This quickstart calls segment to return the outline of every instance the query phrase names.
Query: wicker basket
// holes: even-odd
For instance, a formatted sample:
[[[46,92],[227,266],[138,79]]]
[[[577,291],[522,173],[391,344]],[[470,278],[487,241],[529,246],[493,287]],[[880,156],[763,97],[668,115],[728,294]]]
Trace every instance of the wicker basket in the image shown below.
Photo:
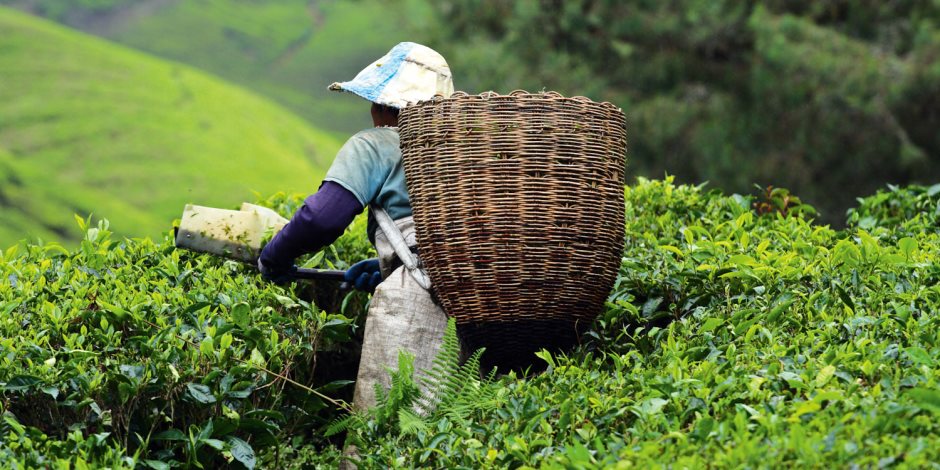
[[[524,368],[535,360],[533,353],[543,348],[556,349],[572,345],[601,310],[617,276],[624,241],[625,117],[620,109],[609,103],[597,103],[582,97],[566,98],[554,92],[532,94],[518,91],[509,95],[456,93],[451,98],[429,101],[403,109],[398,119],[406,178],[412,203],[420,254],[446,313],[456,318],[461,339],[470,350],[486,346],[485,363],[508,368]]]

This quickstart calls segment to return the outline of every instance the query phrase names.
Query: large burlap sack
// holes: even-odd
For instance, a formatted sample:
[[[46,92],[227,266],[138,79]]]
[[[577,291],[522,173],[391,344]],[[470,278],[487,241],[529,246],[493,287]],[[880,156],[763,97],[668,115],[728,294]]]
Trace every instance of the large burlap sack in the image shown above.
[[[372,298],[365,326],[363,346],[353,400],[354,407],[358,410],[365,410],[376,405],[374,384],[378,384],[387,389],[390,385],[389,369],[397,368],[399,351],[407,351],[415,356],[414,368],[418,376],[415,381],[420,384],[423,371],[429,369],[441,346],[447,323],[447,318],[444,312],[433,300],[430,293],[419,285],[404,267],[399,267],[378,286]]]

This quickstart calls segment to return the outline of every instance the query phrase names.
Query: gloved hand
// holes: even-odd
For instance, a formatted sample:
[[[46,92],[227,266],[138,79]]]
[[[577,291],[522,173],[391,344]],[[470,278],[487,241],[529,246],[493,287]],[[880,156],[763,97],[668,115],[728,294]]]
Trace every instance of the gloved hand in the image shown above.
[[[287,284],[293,280],[293,275],[298,268],[292,264],[287,267],[277,268],[271,268],[264,264],[259,257],[257,264],[259,270],[264,280],[270,282],[280,285]]]
[[[376,287],[382,280],[379,261],[377,258],[371,258],[356,263],[349,268],[345,274],[345,281],[353,285],[355,289],[371,293],[375,290]]]

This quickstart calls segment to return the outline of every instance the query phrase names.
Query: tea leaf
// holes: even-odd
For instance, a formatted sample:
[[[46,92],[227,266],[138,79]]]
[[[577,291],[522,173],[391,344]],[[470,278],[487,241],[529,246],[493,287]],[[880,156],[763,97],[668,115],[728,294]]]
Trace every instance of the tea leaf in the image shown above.
[[[38,377],[30,375],[19,375],[13,377],[4,384],[2,388],[6,391],[24,391],[42,382],[42,379]]]
[[[232,317],[235,324],[244,329],[249,326],[249,320],[250,308],[248,304],[243,302],[240,302],[233,306],[232,311]]]
[[[704,333],[712,331],[723,324],[724,320],[717,318],[708,318],[701,327],[700,332]]]
[[[156,460],[145,459],[143,462],[152,469],[157,470],[168,470],[171,468],[170,465],[164,462]]]
[[[216,402],[216,398],[211,392],[208,386],[202,384],[188,383],[187,386],[187,391],[189,396],[198,403],[205,404],[211,404]]]
[[[814,381],[814,385],[818,388],[826,385],[833,376],[836,371],[836,367],[829,365],[821,369],[816,376]]]
[[[218,439],[206,438],[201,440],[202,443],[216,450],[222,451],[225,447],[225,442]]]
[[[908,397],[919,407],[930,411],[937,415],[940,415],[940,391],[935,389],[921,388],[915,388],[908,391],[905,395]]]
[[[200,343],[199,349],[204,355],[211,356],[214,351],[214,345],[212,337],[206,336]]]
[[[254,451],[248,443],[234,436],[228,439],[232,456],[236,460],[250,470],[254,468],[257,462]]]
[[[651,298],[644,303],[641,312],[644,317],[648,317],[655,313],[662,302],[664,298],[660,297]]]
[[[229,333],[225,333],[220,340],[219,347],[220,351],[226,351],[231,345],[233,341],[233,336]]]
[[[905,352],[910,359],[916,363],[928,366],[933,366],[935,362],[933,358],[922,348],[913,346],[905,349]]]
[[[918,248],[918,244],[916,240],[910,237],[905,237],[898,240],[898,246],[900,250],[902,255],[909,260]]]

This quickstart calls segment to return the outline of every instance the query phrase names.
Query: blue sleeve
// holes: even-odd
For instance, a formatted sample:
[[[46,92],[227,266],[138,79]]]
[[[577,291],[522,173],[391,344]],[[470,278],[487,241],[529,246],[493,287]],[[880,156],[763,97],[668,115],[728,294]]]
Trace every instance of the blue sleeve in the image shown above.
[[[367,207],[378,195],[385,181],[392,170],[382,159],[375,142],[366,137],[362,132],[351,137],[339,151],[325,177],[324,181],[331,181],[343,187],[352,193],[363,207]]]
[[[334,183],[324,181],[317,193],[307,197],[304,203],[293,216],[289,223],[283,227],[263,249],[260,256],[261,261],[265,266],[276,270],[290,267],[298,256],[318,250],[336,240],[357,215],[362,211],[363,207],[349,191]]]

